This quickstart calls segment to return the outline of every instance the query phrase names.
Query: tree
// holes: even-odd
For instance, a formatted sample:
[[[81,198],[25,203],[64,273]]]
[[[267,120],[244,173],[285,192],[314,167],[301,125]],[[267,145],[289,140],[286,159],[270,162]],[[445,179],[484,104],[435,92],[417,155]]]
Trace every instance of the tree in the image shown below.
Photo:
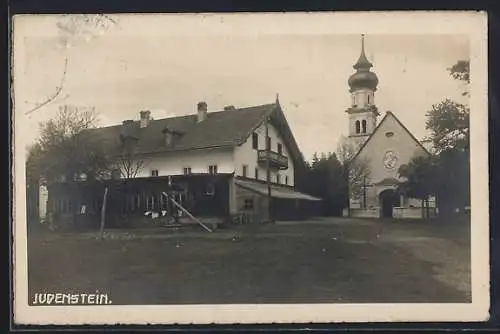
[[[443,151],[451,149],[466,152],[469,150],[469,142],[470,138],[469,131],[470,111],[468,107],[462,104],[457,103],[449,99],[447,99],[437,104],[433,105],[431,110],[427,112],[426,129],[430,131],[430,137],[435,153],[439,154]]]
[[[83,174],[90,178],[100,176],[109,169],[108,156],[101,145],[89,137],[86,130],[96,127],[97,121],[97,114],[94,108],[81,109],[62,106],[56,118],[40,123],[40,136],[37,141],[29,150],[27,160],[27,172],[31,178],[43,178],[49,183],[65,180],[69,181]]]
[[[343,207],[342,171],[340,162],[337,158],[335,153],[314,153],[310,163],[306,161],[307,171],[301,175],[297,182],[297,189],[318,197],[322,199],[323,214],[328,215],[340,215]]]
[[[347,190],[346,204],[349,204],[349,196],[353,199],[359,199],[362,197],[364,190],[364,185],[370,178],[369,160],[365,158],[357,157],[356,156],[358,149],[346,138],[342,136],[339,141],[337,149],[337,156],[342,166],[343,174],[343,181]]]
[[[426,113],[426,129],[431,132],[428,140],[432,142],[435,159],[436,172],[438,176],[435,181],[436,190],[438,197],[440,212],[446,214],[453,212],[453,208],[467,206],[470,200],[470,110],[468,105],[446,99],[438,104],[433,105],[431,110]],[[460,60],[448,69],[451,77],[462,82],[468,87],[470,80],[470,65],[468,60]],[[467,88],[463,95],[469,97]]]
[[[424,207],[424,203],[428,204],[429,196],[435,196],[438,191],[439,178],[438,167],[435,158],[430,156],[417,156],[412,158],[409,163],[401,166],[398,170],[399,176],[405,180],[399,185],[398,191],[403,193],[410,197],[420,199],[422,202],[422,210]]]
[[[129,137],[122,139],[121,152],[118,157],[116,164],[122,178],[126,179],[126,180],[130,179],[135,178],[142,169],[144,165],[144,160],[140,159],[136,152],[137,138]]]
[[[462,81],[463,82],[467,85],[470,83],[470,61],[466,60],[459,60],[459,61],[449,68],[448,69],[449,72],[452,77],[456,80]],[[468,90],[468,85],[467,87],[466,85],[466,90],[461,94],[464,96],[470,96],[470,92]]]

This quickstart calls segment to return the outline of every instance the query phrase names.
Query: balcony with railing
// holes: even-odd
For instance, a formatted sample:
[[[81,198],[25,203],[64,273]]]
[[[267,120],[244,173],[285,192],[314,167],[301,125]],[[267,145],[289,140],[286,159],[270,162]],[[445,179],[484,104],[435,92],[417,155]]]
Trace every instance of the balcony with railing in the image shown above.
[[[267,154],[269,154],[269,162],[270,168],[284,170],[284,169],[288,169],[288,157],[281,154],[277,152],[264,150],[258,150],[258,163],[265,168],[267,161]]]

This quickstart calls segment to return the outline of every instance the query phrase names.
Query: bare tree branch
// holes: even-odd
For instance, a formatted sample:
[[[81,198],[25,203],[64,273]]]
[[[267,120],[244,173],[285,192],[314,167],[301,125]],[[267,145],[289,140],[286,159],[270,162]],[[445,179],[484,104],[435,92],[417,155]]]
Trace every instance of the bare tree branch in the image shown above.
[[[39,103],[38,105],[31,109],[25,112],[25,116],[26,115],[30,114],[36,111],[55,100],[61,93],[63,89],[63,85],[64,85],[67,73],[68,58],[66,56],[65,60],[63,72],[59,86],[57,86],[55,92],[47,99],[43,102]]]
[[[347,181],[348,183],[350,196],[354,199],[359,199],[362,194],[362,190],[363,182],[369,179],[371,174],[369,160],[358,157],[354,159],[358,149],[355,145],[346,138],[342,136],[339,141],[339,144],[337,148],[337,157],[344,167],[347,168]]]
[[[123,178],[128,179],[135,178],[139,172],[144,166],[144,160],[138,159],[134,149],[135,142],[130,139],[125,138],[123,142],[122,147],[123,152],[118,158],[116,164],[118,169],[120,173]]]

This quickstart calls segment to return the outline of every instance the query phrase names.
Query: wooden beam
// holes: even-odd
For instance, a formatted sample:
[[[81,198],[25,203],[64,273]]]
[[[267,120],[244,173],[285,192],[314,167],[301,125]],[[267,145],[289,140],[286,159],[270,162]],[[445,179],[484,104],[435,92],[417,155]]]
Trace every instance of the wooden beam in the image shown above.
[[[161,193],[168,198],[172,203],[185,213],[193,220],[203,227],[203,228],[209,232],[213,232],[212,230],[195,217],[187,210],[178,203],[164,192]]]

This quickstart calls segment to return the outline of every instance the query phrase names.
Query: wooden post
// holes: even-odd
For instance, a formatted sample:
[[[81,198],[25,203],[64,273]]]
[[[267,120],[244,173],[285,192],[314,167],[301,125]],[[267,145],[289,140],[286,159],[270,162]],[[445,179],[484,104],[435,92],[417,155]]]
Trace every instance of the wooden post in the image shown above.
[[[366,176],[363,176],[363,209],[366,209]]]
[[[421,199],[421,206],[422,218],[425,218],[425,200],[423,199]]]
[[[101,241],[103,239],[103,235],[105,223],[105,218],[107,199],[108,191],[108,187],[105,187],[105,189],[103,199],[103,203],[101,211],[101,216],[100,233],[100,237]]]

